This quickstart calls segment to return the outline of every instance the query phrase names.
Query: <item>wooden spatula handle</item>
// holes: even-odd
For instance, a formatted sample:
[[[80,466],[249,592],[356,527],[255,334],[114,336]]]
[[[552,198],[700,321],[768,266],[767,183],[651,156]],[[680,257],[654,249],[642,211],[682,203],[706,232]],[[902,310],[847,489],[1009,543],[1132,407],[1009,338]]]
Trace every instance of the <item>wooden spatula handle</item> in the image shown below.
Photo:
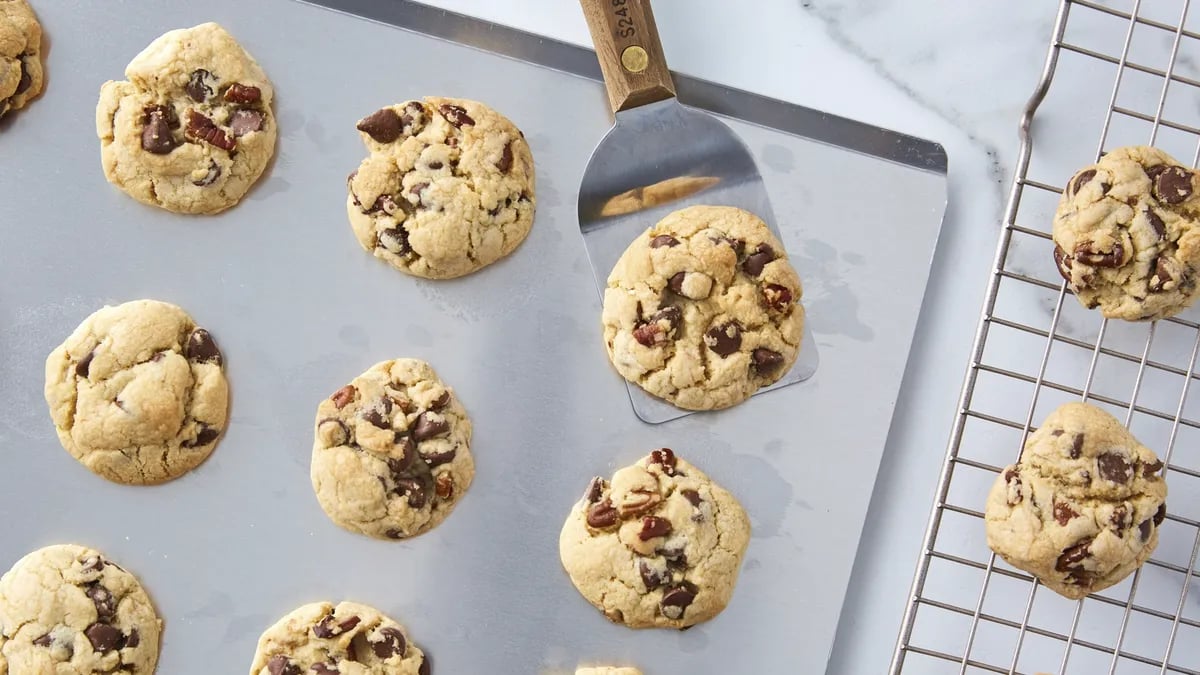
[[[580,0],[590,30],[604,78],[611,106],[615,113],[673,97],[675,90],[664,56],[649,0]]]

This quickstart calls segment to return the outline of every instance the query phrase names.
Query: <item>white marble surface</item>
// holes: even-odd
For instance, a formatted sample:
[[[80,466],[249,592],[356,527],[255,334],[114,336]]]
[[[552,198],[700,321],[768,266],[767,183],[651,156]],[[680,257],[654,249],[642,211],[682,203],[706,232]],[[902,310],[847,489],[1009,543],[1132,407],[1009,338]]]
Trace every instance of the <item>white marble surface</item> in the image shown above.
[[[970,351],[1017,150],[1017,121],[1041,69],[1057,2],[909,2],[901,0],[758,0],[752,4],[711,0],[657,0],[654,9],[671,67],[678,71],[937,141],[946,146],[950,159],[950,204],[924,307],[828,672],[858,674],[885,672],[893,650]],[[587,28],[576,3],[569,0],[424,0],[431,4],[579,44],[588,44]]]

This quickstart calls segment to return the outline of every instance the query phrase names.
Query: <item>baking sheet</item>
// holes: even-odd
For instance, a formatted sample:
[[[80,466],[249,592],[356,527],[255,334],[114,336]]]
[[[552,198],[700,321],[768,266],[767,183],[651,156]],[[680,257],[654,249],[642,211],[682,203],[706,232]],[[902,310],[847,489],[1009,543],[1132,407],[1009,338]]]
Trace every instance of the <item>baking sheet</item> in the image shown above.
[[[758,156],[787,247],[805,283],[805,305],[823,363],[814,378],[728,410],[651,426],[634,417],[621,380],[606,362],[599,329],[600,306],[575,217],[575,191],[591,149],[611,123],[597,70],[584,51],[403,2],[360,3],[360,8],[511,55],[505,57],[290,0],[180,2],[42,0],[36,6],[48,36],[48,92],[0,125],[0,462],[0,569],[40,545],[72,541],[95,546],[140,576],[166,624],[159,673],[246,672],[260,631],[301,602],[346,598],[374,604],[404,623],[440,673],[535,673],[565,671],[580,663],[633,663],[652,675],[725,672],[810,673],[824,670],[923,294],[945,200],[945,155],[933,144],[680,77],[680,100],[726,114],[740,112],[758,123],[730,122]],[[360,250],[344,213],[345,177],[364,156],[353,122],[384,104],[428,94],[477,98],[504,112],[525,131],[537,160],[539,209],[531,236],[512,257],[465,279],[431,283],[403,276]],[[230,428],[206,465],[158,488],[123,487],[96,478],[60,448],[41,396],[44,357],[98,306],[143,297],[179,303],[213,333],[224,351],[232,393]],[[261,63],[276,85],[280,139],[275,161],[242,205],[218,217],[182,217],[140,205],[104,182],[92,113],[101,82],[120,78],[128,60],[164,31],[211,20],[224,24]],[[608,623],[576,593],[557,562],[557,529],[592,475],[608,474],[661,444],[674,448],[740,497],[755,531],[736,595],[720,618],[685,632],[633,631]],[[424,357],[457,391],[475,423],[476,482],[451,518],[429,534],[402,543],[375,541],[338,529],[320,511],[307,478],[315,404],[374,362],[397,356]]]

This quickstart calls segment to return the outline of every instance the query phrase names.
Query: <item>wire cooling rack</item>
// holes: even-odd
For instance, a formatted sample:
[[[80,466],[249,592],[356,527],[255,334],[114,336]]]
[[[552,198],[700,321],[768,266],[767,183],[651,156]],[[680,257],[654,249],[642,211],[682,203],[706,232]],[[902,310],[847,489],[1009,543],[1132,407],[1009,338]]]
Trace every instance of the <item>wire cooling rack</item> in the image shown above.
[[[1106,150],[1123,145],[1150,143],[1195,166],[1200,157],[1200,15],[1189,17],[1190,0],[1103,1],[1062,0],[1043,74],[1021,120],[1021,147],[984,308],[921,557],[892,665],[891,673],[1200,673],[1200,584],[1196,566],[1200,540],[1200,393],[1192,391],[1200,345],[1200,309],[1146,325],[1107,320],[1079,306],[1055,271],[1049,229],[1062,186],[1077,168],[1094,161]],[[1026,437],[1049,412],[1067,400],[1086,400],[1112,412],[1167,463],[1168,513],[1154,557],[1125,582],[1076,602],[1061,598],[990,552],[984,534],[983,510],[988,490],[998,472],[1017,458]]]

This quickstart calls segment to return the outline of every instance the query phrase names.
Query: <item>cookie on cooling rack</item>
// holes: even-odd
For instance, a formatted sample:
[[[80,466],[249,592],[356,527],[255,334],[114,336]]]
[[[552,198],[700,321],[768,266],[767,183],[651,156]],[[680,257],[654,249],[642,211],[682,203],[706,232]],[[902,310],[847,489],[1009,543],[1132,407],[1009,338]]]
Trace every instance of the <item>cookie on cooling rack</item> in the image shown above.
[[[1165,516],[1166,483],[1160,474],[1163,464],[1152,451],[1142,445],[1111,415],[1087,403],[1073,402],[1056,409],[1028,439],[1019,462],[1002,470],[987,497],[986,530],[989,546],[1013,566],[1033,574],[1051,590],[1074,600],[1119,583],[1148,559],[1158,543],[1158,529]]]
[[[1089,308],[1098,308],[1105,317],[1135,321],[1164,319],[1188,308],[1200,293],[1195,277],[1200,263],[1200,182],[1195,172],[1158,149],[1143,146],[1121,147],[1106,154],[1098,163],[1079,170],[1067,184],[1053,221],[1054,257],[1058,270],[1082,304]]]

